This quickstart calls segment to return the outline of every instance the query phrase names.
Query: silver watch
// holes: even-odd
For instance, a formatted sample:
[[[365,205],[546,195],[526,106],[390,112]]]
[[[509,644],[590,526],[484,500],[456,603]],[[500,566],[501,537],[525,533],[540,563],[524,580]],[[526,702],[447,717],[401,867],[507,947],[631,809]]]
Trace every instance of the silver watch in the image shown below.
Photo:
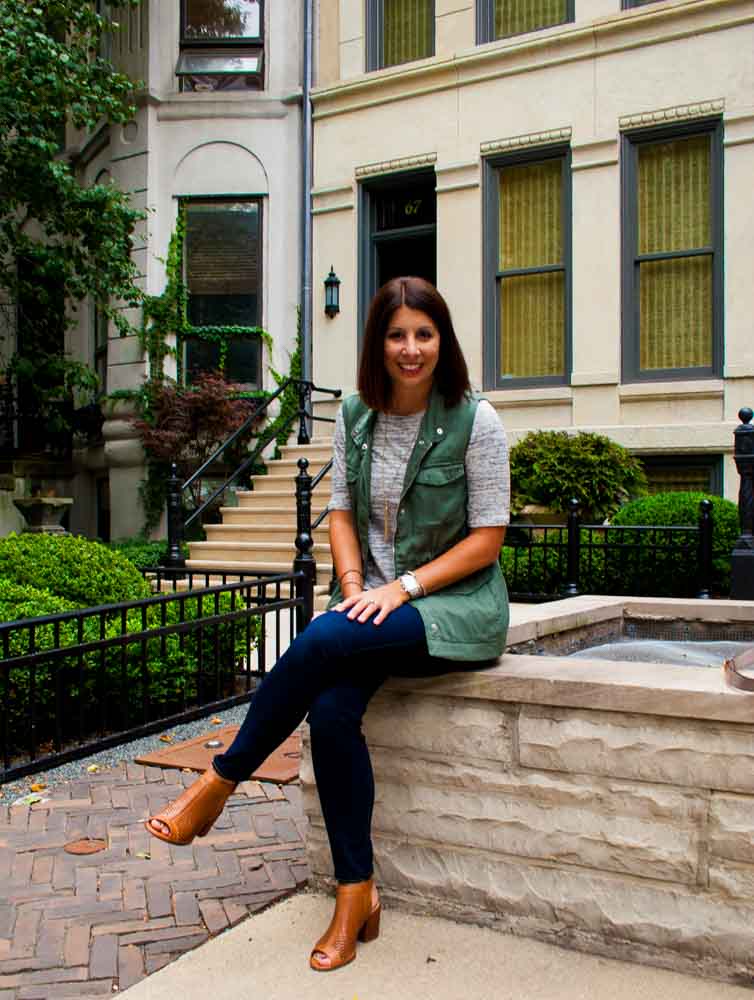
[[[408,594],[411,601],[424,595],[424,589],[412,571],[402,574],[399,578],[399,583],[404,592]]]

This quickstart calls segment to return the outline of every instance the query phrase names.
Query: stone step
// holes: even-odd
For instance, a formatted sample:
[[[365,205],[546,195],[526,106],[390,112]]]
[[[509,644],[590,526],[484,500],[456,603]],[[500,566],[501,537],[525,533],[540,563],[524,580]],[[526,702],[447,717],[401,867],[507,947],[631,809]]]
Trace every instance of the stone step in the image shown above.
[[[306,446],[290,445],[284,446],[280,449],[281,457],[280,461],[294,461],[301,457],[306,457],[310,462],[319,461],[327,461],[332,457],[333,445],[333,441],[329,440],[316,445],[314,444]]]
[[[268,471],[268,475],[288,475],[294,479],[299,473],[298,463],[299,457],[305,457],[309,461],[308,472],[312,477],[325,465],[331,460],[332,456],[320,458],[311,458],[307,455],[286,459],[274,460],[267,462]],[[267,478],[263,476],[253,478],[258,479]]]
[[[280,505],[270,506],[260,503],[255,506],[231,507],[226,507],[219,509],[225,525],[280,526],[293,525],[293,532],[291,537],[295,537],[296,529],[295,515],[296,517],[295,505]],[[313,519],[320,513],[323,508],[313,509]],[[320,527],[325,533],[327,529],[327,518]],[[207,525],[205,530],[211,526]]]
[[[291,486],[288,490],[282,489],[258,491],[239,491],[236,495],[238,499],[239,509],[244,508],[258,509],[264,507],[271,507],[285,511],[296,511],[295,493],[291,482]],[[325,487],[314,491],[312,495],[312,511],[315,515],[322,511],[329,504],[330,494],[329,488]]]
[[[269,474],[253,477],[253,490],[248,492],[259,493],[278,492],[287,490],[295,492],[295,474],[278,474],[274,472]],[[327,474],[315,489],[315,497],[322,491],[329,497],[331,489],[331,475]]]
[[[205,532],[207,541],[214,542],[228,542],[233,541],[254,543],[259,542],[269,542],[282,545],[288,544],[293,546],[297,531],[297,525],[289,519],[283,524],[270,524],[266,518],[258,518],[252,523],[230,523],[226,521],[218,525],[205,525]],[[328,534],[326,525],[322,525],[314,531],[315,542],[327,544]]]
[[[266,561],[256,560],[252,561],[240,560],[197,558],[192,558],[186,561],[187,570],[215,572],[221,568],[230,576],[233,572],[242,573],[289,574],[293,569],[292,560],[278,561]],[[332,574],[332,564],[317,561],[316,584],[327,587]]]
[[[242,559],[256,563],[269,561],[278,562],[285,561],[292,562],[296,552],[293,541],[283,542],[210,540],[199,542],[190,542],[191,559],[212,560],[223,564],[227,561],[236,562]],[[317,562],[323,560],[330,561],[330,550],[328,544],[315,542],[312,548],[312,553]]]

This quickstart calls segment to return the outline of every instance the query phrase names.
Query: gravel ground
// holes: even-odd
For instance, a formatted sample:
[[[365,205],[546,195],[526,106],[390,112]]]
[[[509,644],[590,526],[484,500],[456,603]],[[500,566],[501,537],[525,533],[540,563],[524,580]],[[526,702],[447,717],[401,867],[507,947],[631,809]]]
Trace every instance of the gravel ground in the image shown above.
[[[137,739],[117,746],[26,777],[0,786],[0,806],[6,806],[29,793],[31,784],[42,783],[46,785],[44,793],[68,781],[87,777],[87,768],[94,764],[103,769],[111,767],[123,760],[131,760],[144,753],[165,748],[166,744],[159,739],[164,733],[158,732],[153,735]],[[248,705],[243,704],[218,713],[174,727],[166,731],[173,736],[175,743],[193,738],[215,728],[210,721],[213,717],[221,718],[223,725],[240,724],[245,716]]]

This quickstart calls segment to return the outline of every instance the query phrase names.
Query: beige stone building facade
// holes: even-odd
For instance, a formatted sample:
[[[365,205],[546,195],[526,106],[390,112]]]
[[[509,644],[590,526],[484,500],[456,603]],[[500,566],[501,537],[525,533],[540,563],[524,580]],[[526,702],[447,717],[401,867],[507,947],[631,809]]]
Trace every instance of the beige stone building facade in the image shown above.
[[[113,63],[141,84],[134,121],[85,135],[67,133],[67,151],[84,185],[112,178],[147,215],[132,248],[144,292],[161,295],[166,285],[166,257],[180,207],[185,213],[184,277],[189,289],[189,319],[197,334],[177,345],[178,359],[167,359],[170,375],[180,365],[183,377],[216,366],[215,346],[202,340],[201,328],[213,325],[261,326],[273,337],[271,354],[258,337],[237,343],[226,365],[226,376],[250,388],[274,388],[268,366],[286,372],[295,345],[301,257],[301,125],[302,3],[252,0],[216,4],[203,0],[145,0],[135,9],[118,11],[122,22],[107,43]],[[15,493],[30,489],[29,470],[36,486],[75,498],[70,521],[70,530],[92,536],[119,538],[139,534],[144,520],[137,493],[144,474],[144,455],[130,422],[134,405],[121,400],[107,405],[102,442],[75,450],[71,462],[18,464]],[[95,366],[106,394],[140,388],[149,369],[138,335],[123,337],[85,302],[66,335],[67,354]],[[0,503],[0,532],[18,529],[23,523],[9,502],[13,491],[6,490],[5,504]],[[129,316],[137,330],[142,322],[140,311]]]
[[[735,499],[739,483],[731,453],[738,408],[754,400],[752,237],[754,222],[754,4],[745,0],[658,0],[620,9],[620,0],[547,0],[320,0],[317,85],[314,91],[314,276],[324,278],[332,265],[340,278],[340,314],[328,319],[314,291],[314,375],[322,384],[354,387],[360,329],[369,297],[387,276],[414,271],[435,278],[451,307],[474,382],[498,408],[513,439],[536,428],[587,429],[605,433],[643,457],[654,484],[710,488]]]

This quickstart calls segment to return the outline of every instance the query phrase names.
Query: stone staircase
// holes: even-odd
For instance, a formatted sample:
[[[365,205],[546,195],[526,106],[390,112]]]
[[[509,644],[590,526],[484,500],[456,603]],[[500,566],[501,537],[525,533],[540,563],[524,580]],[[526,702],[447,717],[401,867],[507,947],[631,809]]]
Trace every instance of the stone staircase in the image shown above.
[[[252,477],[252,490],[236,492],[239,506],[221,508],[222,524],[205,525],[206,541],[190,543],[190,556],[186,563],[187,569],[201,572],[224,571],[279,573],[290,573],[296,553],[294,540],[296,536],[295,478],[298,473],[297,461],[303,456],[309,460],[308,473],[313,476],[332,458],[332,439],[315,437],[309,445],[288,445],[281,448],[282,458],[266,461],[268,474]],[[315,610],[323,610],[327,602],[327,593],[332,571],[326,520],[314,533],[313,555],[316,561]],[[312,495],[312,521],[326,508],[330,496],[330,473],[318,485]]]

